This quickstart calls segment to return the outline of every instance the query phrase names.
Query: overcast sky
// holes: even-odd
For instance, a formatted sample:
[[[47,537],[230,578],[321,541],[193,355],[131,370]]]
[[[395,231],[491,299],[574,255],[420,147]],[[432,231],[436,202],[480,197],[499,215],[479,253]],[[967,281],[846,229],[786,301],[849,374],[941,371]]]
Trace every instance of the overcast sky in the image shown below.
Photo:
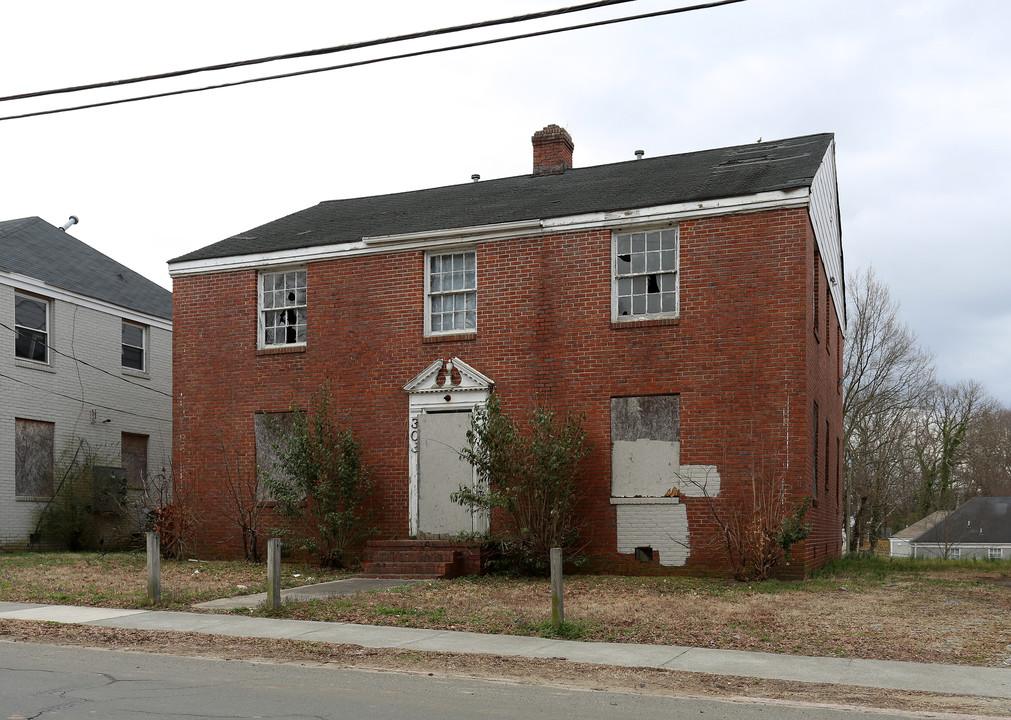
[[[934,355],[943,380],[979,379],[1005,406],[1011,406],[1011,284],[1011,209],[1011,3],[999,0],[748,0],[724,7],[296,78],[36,118],[0,121],[0,220],[36,215],[61,226],[72,213],[81,219],[71,234],[169,288],[166,260],[324,200],[416,189],[530,173],[532,133],[550,123],[561,124],[573,135],[577,167],[633,159],[636,148],[654,156],[823,132],[836,133],[845,263],[849,272],[871,265],[901,303],[904,318]],[[5,30],[0,49],[0,96],[343,44],[565,6],[568,0],[350,2],[181,0],[170,3],[37,0],[5,4],[0,15]],[[89,94],[0,103],[0,116],[145,92],[197,86],[520,32],[516,27],[192,77]],[[684,0],[643,0],[521,27],[526,31],[688,5]]]

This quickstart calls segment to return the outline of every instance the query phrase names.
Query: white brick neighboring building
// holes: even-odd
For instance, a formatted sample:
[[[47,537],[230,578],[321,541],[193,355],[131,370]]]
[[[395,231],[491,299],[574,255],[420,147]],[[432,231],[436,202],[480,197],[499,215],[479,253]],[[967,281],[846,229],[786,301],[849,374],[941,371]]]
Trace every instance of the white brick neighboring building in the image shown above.
[[[26,547],[38,526],[38,519],[59,486],[64,469],[86,457],[99,459],[102,465],[125,468],[129,486],[136,488],[140,479],[149,481],[170,471],[172,432],[172,294],[38,217],[0,221],[0,547]],[[53,539],[41,538],[45,546]]]

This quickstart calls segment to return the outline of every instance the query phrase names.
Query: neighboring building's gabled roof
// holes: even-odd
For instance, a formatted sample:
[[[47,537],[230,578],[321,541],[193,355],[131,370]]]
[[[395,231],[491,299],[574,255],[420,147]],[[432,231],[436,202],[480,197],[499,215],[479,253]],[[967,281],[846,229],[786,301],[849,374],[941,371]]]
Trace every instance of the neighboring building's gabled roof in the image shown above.
[[[30,217],[15,220],[0,221],[0,270],[34,278],[47,284],[70,292],[116,305],[141,313],[172,320],[172,293],[38,217]]]
[[[912,540],[944,520],[944,518],[948,515],[948,511],[944,511],[938,510],[907,527],[895,533],[891,537],[894,539],[905,539]]]
[[[942,520],[913,540],[912,544],[927,543],[950,544],[1000,544],[1011,543],[1011,497],[978,497],[970,500],[950,513],[946,520]]]
[[[667,205],[810,187],[833,139],[832,133],[815,135],[582,168],[572,168],[556,174],[528,175],[394,194],[324,202],[169,261],[188,262],[356,242],[364,238],[480,226]]]

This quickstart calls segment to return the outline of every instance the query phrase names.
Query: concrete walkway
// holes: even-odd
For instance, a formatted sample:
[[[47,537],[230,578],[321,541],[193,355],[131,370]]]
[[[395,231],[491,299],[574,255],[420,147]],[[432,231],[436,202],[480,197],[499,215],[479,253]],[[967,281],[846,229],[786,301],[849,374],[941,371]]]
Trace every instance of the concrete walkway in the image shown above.
[[[99,608],[0,602],[0,618],[85,624],[106,627],[187,632],[261,638],[284,638],[333,643],[352,644],[373,648],[401,648],[422,651],[487,654],[564,660],[605,665],[634,666],[747,677],[1004,698],[1011,698],[1011,669],[836,658],[821,658],[673,646],[586,642],[478,633],[250,617],[235,615]],[[329,593],[351,591],[352,585],[326,589]],[[244,596],[244,606],[254,606],[254,596]]]

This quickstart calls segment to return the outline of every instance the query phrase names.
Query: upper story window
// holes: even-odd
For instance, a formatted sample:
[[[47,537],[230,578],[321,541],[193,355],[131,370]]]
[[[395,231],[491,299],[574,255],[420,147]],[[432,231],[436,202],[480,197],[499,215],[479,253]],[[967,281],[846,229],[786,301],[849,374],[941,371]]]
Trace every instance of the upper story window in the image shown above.
[[[260,273],[259,309],[259,346],[264,348],[305,344],[307,324],[307,271],[303,269]]]
[[[123,321],[121,338],[122,346],[122,367],[142,371],[146,371],[146,327]]]
[[[677,316],[679,307],[678,286],[678,228],[670,228],[646,232],[618,233],[614,234],[614,256],[613,260],[614,276],[612,310],[615,320],[623,320]]]
[[[49,342],[50,304],[46,299],[15,293],[15,329],[16,333],[15,348],[16,357],[45,363],[49,363]]]
[[[427,299],[426,330],[428,334],[441,334],[471,332],[476,330],[477,311],[476,268],[476,251],[465,251],[452,253],[428,255],[426,279]]]

